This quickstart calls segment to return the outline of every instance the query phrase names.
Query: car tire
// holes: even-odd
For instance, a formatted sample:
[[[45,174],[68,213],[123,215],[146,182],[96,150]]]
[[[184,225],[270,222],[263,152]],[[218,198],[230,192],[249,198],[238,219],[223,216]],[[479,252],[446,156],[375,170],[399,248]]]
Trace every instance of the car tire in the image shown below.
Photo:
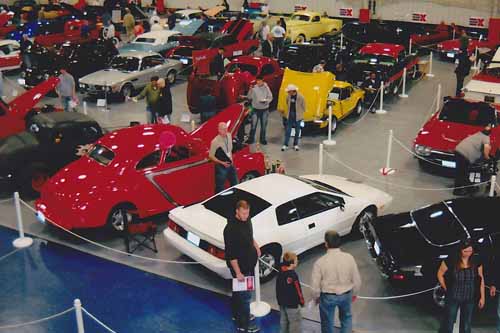
[[[174,70],[172,70],[168,72],[166,77],[165,80],[171,85],[175,83],[176,82],[177,72]]]
[[[280,263],[282,251],[281,247],[277,244],[270,244],[272,245],[267,245],[261,248],[261,255],[258,262],[259,266],[260,280],[263,283],[267,282],[274,278],[277,273],[278,266]],[[263,263],[262,261],[266,262],[267,264]]]
[[[241,183],[248,181],[252,179],[254,179],[260,176],[260,174],[256,171],[250,171],[241,177],[240,182]]]
[[[358,101],[358,102],[355,108],[355,113],[354,111],[355,116],[360,117],[362,115],[363,111],[363,106],[361,101]]]
[[[338,128],[338,119],[334,116],[332,116],[331,132],[332,136],[337,130]],[[328,132],[328,128],[327,126],[327,130]]]
[[[121,88],[120,92],[121,96],[125,98],[126,99],[132,96],[132,94],[134,89],[132,85],[133,84],[127,83]]]
[[[391,90],[392,91],[390,91],[393,96],[397,96],[398,94],[401,80],[397,81],[399,82],[394,82],[393,86],[391,88],[390,86]]]
[[[20,176],[18,180],[18,185],[21,191],[21,194],[26,197],[38,197],[41,189],[46,182],[50,177],[50,170],[47,166],[42,163],[36,163],[24,169],[20,172]]]
[[[351,229],[350,236],[355,239],[360,239],[363,235],[361,228],[365,228],[367,224],[369,224],[373,223],[374,219],[376,218],[376,214],[372,208],[366,208],[360,213],[356,219],[356,220]]]
[[[108,217],[107,223],[107,227],[113,232],[118,233],[122,233],[126,231],[127,225],[131,222],[132,218],[132,214],[130,214],[131,206],[125,205],[119,205],[112,209]]]
[[[300,43],[298,44],[306,42],[306,38],[304,34],[299,34],[301,35],[298,35],[294,42],[296,43]]]

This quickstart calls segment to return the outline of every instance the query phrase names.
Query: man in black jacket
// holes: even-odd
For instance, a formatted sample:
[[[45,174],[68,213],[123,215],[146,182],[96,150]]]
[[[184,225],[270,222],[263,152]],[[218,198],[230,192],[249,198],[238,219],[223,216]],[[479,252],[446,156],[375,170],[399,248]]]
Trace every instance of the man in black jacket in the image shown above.
[[[224,237],[226,262],[231,272],[232,276],[241,282],[244,281],[246,276],[254,276],[255,267],[261,254],[259,245],[253,238],[253,229],[250,217],[250,206],[248,202],[244,200],[239,200],[236,205],[235,217],[228,218],[228,221],[223,233]],[[236,321],[238,332],[257,332],[260,330],[254,324],[250,325],[250,311],[251,291],[232,291],[231,308],[233,317]]]
[[[469,75],[471,67],[471,61],[469,57],[467,49],[461,49],[461,51],[458,56],[457,61],[457,66],[455,70],[456,78],[457,78],[456,91],[456,96],[459,97],[461,93],[463,86],[465,77]]]
[[[491,276],[490,279],[491,279],[490,284],[491,284],[490,289],[490,296],[493,297],[497,296],[498,297],[497,302],[497,310],[496,333],[500,333],[500,294],[498,289],[500,286],[500,257],[497,256],[495,259],[491,268],[492,272],[489,272]]]
[[[212,75],[217,75],[218,79],[222,78],[223,75],[225,71],[224,60],[224,50],[223,48],[219,48],[218,53],[214,58],[211,63],[210,66],[210,71]]]
[[[33,44],[30,40],[28,35],[27,34],[23,34],[22,39],[20,43],[20,52],[22,56],[23,65],[25,69],[31,68],[31,50],[30,50],[33,45]]]

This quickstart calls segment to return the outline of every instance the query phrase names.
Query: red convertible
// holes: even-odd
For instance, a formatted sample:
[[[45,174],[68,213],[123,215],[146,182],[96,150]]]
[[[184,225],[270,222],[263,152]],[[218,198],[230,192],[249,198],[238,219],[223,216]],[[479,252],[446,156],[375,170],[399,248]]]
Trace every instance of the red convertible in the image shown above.
[[[63,31],[61,32],[35,36],[35,43],[39,44],[45,47],[51,47],[62,44],[66,42],[78,43],[96,40],[100,37],[100,33],[102,28],[102,23],[96,23],[86,20],[81,20],[78,19],[65,22]]]
[[[48,106],[44,108],[40,108],[34,109],[34,107],[46,94],[54,89],[58,83],[60,79],[52,77],[30,90],[19,96],[7,104],[0,99],[0,139],[1,139],[25,130],[26,124],[29,117],[39,112],[44,112],[45,108],[48,111],[54,109]]]
[[[179,127],[163,124],[134,126],[109,133],[96,142],[87,154],[58,172],[42,187],[40,199],[36,202],[37,216],[40,221],[52,221],[66,228],[73,229],[109,226],[115,230],[122,231],[125,223],[133,217],[137,220],[160,218],[177,206],[199,202],[214,194],[214,164],[208,160],[209,143],[217,134],[218,122],[226,122],[229,126],[229,130],[235,137],[248,112],[241,104],[235,104],[215,116],[191,133],[187,133]],[[249,146],[237,143],[233,157],[239,179],[242,181],[263,175],[265,171],[264,156],[261,152],[251,153]],[[170,137],[170,144],[162,143],[162,137]]]
[[[482,130],[486,124],[492,123],[497,124],[498,111],[493,106],[488,103],[457,98],[445,98],[443,106],[441,110],[433,115],[419,131],[414,142],[414,150],[416,154],[426,160],[419,159],[422,166],[431,166],[435,165],[438,168],[452,170],[456,168],[456,164],[454,154],[455,147],[465,138]],[[496,150],[500,142],[500,128],[497,127],[492,130],[491,141],[493,152]]]
[[[192,72],[188,79],[187,98],[189,108],[192,113],[199,113],[198,106],[200,94],[208,87],[211,91],[211,95],[216,96],[218,108],[224,108],[238,102],[239,96],[246,95],[250,87],[254,82],[257,76],[262,75],[265,81],[270,88],[276,101],[278,96],[283,76],[283,71],[276,60],[265,57],[242,56],[232,60],[226,67],[226,71],[223,77],[219,80],[212,77],[201,76],[196,72]]]

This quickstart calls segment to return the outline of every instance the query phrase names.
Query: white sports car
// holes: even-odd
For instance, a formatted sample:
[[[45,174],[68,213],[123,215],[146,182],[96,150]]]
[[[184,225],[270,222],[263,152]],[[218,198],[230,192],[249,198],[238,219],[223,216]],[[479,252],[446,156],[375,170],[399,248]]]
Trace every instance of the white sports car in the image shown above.
[[[262,254],[261,258],[270,265],[260,264],[260,274],[263,282],[270,280],[275,273],[269,266],[277,266],[284,251],[292,251],[299,254],[323,243],[325,230],[335,229],[341,235],[359,232],[360,221],[373,218],[378,214],[392,201],[392,197],[384,192],[366,185],[333,175],[318,175],[292,176],[277,174],[269,174],[237,185],[214,196],[201,203],[185,207],[178,207],[170,212],[168,226],[164,233],[165,239],[180,251],[224,278],[229,279],[231,275],[224,259],[224,246],[223,231],[229,217],[235,214],[235,205],[238,200],[247,200],[251,206],[250,214],[252,219],[254,238],[261,247]]]

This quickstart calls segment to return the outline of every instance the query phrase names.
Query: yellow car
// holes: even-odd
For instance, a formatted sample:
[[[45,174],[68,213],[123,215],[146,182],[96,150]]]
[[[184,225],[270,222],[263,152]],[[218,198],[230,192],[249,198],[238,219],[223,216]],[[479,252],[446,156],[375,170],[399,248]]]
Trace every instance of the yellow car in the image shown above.
[[[285,90],[289,84],[293,84],[299,88],[298,92],[303,95],[305,99],[306,109],[304,117],[305,128],[310,129],[315,128],[324,129],[328,129],[328,102],[332,102],[332,134],[336,131],[339,119],[341,120],[352,114],[359,116],[363,110],[363,101],[365,93],[363,90],[353,86],[349,82],[336,81],[334,76],[331,72],[313,73],[308,73],[291,70],[286,67],[279,93],[277,109],[283,114],[286,107],[286,99],[287,93]]]
[[[342,26],[342,20],[332,19],[321,15],[317,12],[305,11],[297,11],[286,21],[287,33],[287,38],[290,42],[301,43],[328,32],[335,31],[340,31]]]

